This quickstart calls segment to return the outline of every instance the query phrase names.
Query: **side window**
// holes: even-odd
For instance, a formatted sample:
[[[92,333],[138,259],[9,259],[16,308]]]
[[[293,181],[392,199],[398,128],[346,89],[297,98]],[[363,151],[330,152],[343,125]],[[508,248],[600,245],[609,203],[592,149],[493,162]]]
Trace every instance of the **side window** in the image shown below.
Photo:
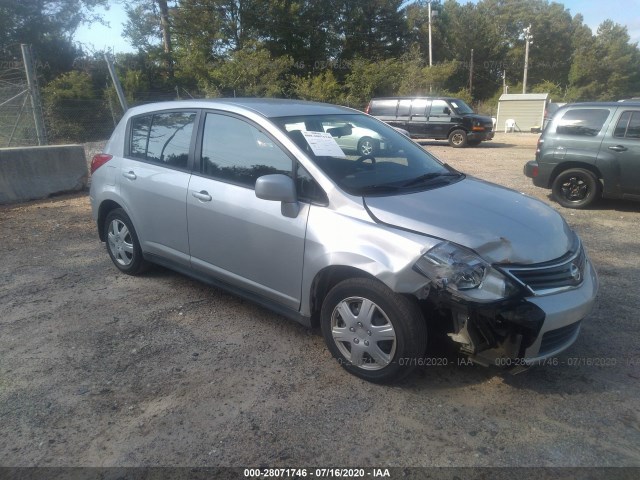
[[[614,137],[625,138],[640,139],[640,112],[625,111],[621,116],[616,126],[614,133]]]
[[[390,116],[395,117],[397,108],[398,100],[392,99],[394,100],[377,100],[372,103],[370,113],[373,116]]]
[[[328,204],[328,199],[326,194],[305,168],[302,165],[298,164],[296,175],[296,186],[299,200],[311,203],[316,203],[324,205]]]
[[[577,136],[597,136],[601,130],[610,112],[608,109],[575,109],[566,111],[562,118],[558,122],[556,130],[558,134]]]
[[[413,101],[411,113],[411,117],[425,117],[431,102],[431,100],[425,99],[417,99]]]
[[[129,155],[132,157],[146,160],[147,143],[149,138],[149,132],[152,119],[152,115],[144,116],[133,118],[131,124],[131,133],[130,150]]]
[[[400,100],[399,102],[397,114],[398,117],[408,117],[410,113],[411,105],[412,100]]]
[[[131,136],[129,156],[162,165],[185,169],[188,165],[188,158],[191,139],[196,113],[192,112],[169,112],[133,118],[131,126]]]
[[[437,100],[437,99],[432,102],[430,113],[430,116],[451,116],[451,112],[448,103],[443,100]]]
[[[257,128],[246,122],[230,116],[208,113],[205,119],[201,158],[201,172],[208,176],[253,188],[258,177],[268,174],[280,173],[288,175],[292,174],[292,160],[273,141]]]

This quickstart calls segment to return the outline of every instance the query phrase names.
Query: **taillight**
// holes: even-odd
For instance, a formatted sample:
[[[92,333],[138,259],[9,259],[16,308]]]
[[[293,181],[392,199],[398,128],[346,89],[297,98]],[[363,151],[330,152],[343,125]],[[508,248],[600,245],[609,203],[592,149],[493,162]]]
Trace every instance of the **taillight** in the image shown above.
[[[92,174],[100,167],[106,163],[113,158],[112,155],[106,154],[97,154],[92,158],[91,165],[91,174]]]
[[[536,154],[536,159],[539,159],[539,154],[540,156],[541,151],[544,141],[544,140],[541,135],[537,141]]]

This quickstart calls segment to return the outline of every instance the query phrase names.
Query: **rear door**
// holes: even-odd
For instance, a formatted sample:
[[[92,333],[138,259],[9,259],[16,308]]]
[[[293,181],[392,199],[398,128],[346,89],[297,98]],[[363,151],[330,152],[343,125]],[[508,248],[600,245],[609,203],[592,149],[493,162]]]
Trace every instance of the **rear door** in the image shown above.
[[[426,135],[427,131],[427,116],[431,103],[431,99],[414,99],[412,102],[411,115],[406,128],[410,133],[411,135],[420,136]]]
[[[192,267],[228,283],[276,301],[298,311],[300,303],[305,234],[309,205],[301,202],[301,211],[296,218],[284,217],[281,212],[281,203],[257,198],[254,189],[256,179],[263,175],[277,173],[292,176],[294,161],[286,151],[257,125],[237,116],[218,112],[206,112],[196,151],[196,168],[190,183],[187,199],[187,217]]]
[[[190,175],[190,156],[195,143],[192,139],[198,111],[166,111],[140,115],[131,119],[129,129],[129,135],[120,171],[120,192],[126,208],[136,230],[144,252],[159,255],[185,265],[189,265],[189,248],[185,205]]]
[[[606,162],[616,167],[610,169],[618,174],[611,180],[616,181],[620,196],[630,196],[635,197],[640,196],[640,109],[629,109],[619,108],[617,118],[611,124],[601,145],[598,163]],[[609,181],[605,177],[605,184]]]

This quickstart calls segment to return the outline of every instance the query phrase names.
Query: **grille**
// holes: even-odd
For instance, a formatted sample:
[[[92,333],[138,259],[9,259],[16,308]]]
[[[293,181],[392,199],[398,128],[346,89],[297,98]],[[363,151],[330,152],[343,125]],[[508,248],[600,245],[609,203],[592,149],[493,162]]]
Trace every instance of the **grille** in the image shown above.
[[[570,342],[580,327],[580,321],[561,328],[545,332],[542,338],[539,353],[539,355],[544,355],[559,349],[567,343]]]
[[[583,283],[586,256],[581,245],[576,253],[570,254],[554,262],[524,267],[508,267],[504,270],[522,284],[528,287],[533,293],[538,294],[552,293],[561,289],[565,289],[578,286]]]

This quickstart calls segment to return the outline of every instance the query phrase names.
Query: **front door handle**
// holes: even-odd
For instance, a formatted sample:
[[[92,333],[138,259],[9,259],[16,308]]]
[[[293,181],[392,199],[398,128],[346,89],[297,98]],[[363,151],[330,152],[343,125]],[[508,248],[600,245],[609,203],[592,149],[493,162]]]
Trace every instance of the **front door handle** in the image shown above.
[[[132,171],[128,171],[130,172],[123,172],[123,176],[131,180],[135,180],[137,178],[136,174]]]
[[[609,149],[614,151],[619,152],[627,151],[627,148],[621,145],[615,145],[617,146],[612,146],[608,147]]]
[[[208,202],[212,200],[212,198],[208,193],[207,191],[203,190],[199,192],[192,192],[192,196],[199,200],[204,202]]]

